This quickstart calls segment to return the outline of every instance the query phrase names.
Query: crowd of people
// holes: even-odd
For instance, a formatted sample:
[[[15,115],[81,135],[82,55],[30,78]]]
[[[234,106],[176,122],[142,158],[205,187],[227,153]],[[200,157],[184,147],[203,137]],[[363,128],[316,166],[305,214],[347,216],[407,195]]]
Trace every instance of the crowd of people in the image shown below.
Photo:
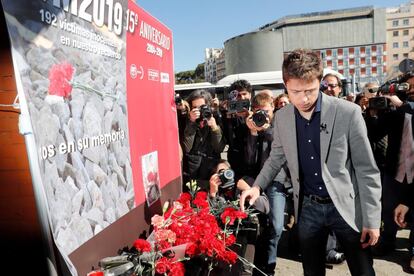
[[[400,227],[410,227],[411,212],[414,199],[413,183],[414,173],[414,121],[412,117],[414,106],[414,74],[401,81],[407,82],[410,88],[393,94],[381,90],[378,83],[367,83],[361,93],[344,95],[339,74],[331,73],[324,75],[321,59],[316,52],[299,48],[287,55],[283,63],[282,72],[286,93],[275,95],[270,90],[254,91],[247,80],[237,80],[228,88],[226,99],[220,102],[214,92],[202,90],[193,91],[186,99],[176,98],[180,145],[182,150],[183,183],[195,179],[200,188],[209,192],[211,202],[239,198],[241,210],[250,205],[260,213],[263,232],[261,242],[257,244],[255,261],[260,269],[269,275],[274,275],[277,261],[278,244],[284,230],[295,231],[305,275],[324,275],[327,262],[337,264],[346,260],[352,275],[375,275],[372,255],[390,254],[395,247],[396,233]],[[414,231],[410,233],[410,253],[414,256]],[[386,106],[380,106],[372,99],[381,96],[385,100]],[[226,183],[225,171],[231,171],[229,177],[233,185]],[[414,258],[411,258],[410,267],[414,270]],[[226,148],[226,154],[226,160],[221,159]]]

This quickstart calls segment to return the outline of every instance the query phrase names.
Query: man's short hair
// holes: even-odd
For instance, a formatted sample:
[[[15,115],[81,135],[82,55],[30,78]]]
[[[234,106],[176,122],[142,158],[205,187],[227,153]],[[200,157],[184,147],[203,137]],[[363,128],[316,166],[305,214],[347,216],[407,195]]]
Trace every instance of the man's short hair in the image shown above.
[[[255,95],[252,100],[252,108],[255,108],[263,106],[268,103],[272,105],[270,106],[273,106],[273,99],[269,94],[265,93],[260,93],[256,95]]]
[[[324,80],[328,77],[335,77],[337,80],[338,85],[341,89],[342,87],[342,82],[340,78],[339,79],[338,75],[331,73],[326,74],[324,77],[323,75],[323,80]]]
[[[208,91],[200,89],[201,90],[196,90],[191,93],[186,100],[189,104],[191,109],[192,109],[192,102],[195,100],[202,98],[205,100],[205,104],[210,105],[211,105],[212,99],[211,95]]]
[[[252,87],[250,83],[246,80],[242,79],[238,80],[237,80],[230,85],[229,91],[231,91],[236,90],[240,92],[245,90],[249,92],[250,93],[252,93]]]
[[[321,60],[319,55],[314,51],[307,49],[296,49],[287,55],[283,62],[282,71],[283,79],[286,84],[289,79],[298,79],[306,81],[311,81],[315,79],[321,80],[323,75],[323,68]]]

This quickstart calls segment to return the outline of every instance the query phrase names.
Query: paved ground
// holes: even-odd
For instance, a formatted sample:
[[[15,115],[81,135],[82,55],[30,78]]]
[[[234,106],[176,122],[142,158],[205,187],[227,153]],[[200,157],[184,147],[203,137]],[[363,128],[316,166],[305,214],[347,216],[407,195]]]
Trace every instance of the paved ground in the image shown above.
[[[398,232],[397,249],[391,255],[381,258],[376,258],[374,261],[374,267],[377,276],[389,276],[412,275],[408,271],[409,254],[407,248],[409,231],[403,230]],[[291,258],[282,258],[278,258],[277,270],[275,275],[282,276],[294,276],[303,275],[302,267],[300,262],[296,260],[292,260]],[[345,262],[339,265],[334,265],[331,269],[327,268],[327,276],[346,276],[351,275]]]

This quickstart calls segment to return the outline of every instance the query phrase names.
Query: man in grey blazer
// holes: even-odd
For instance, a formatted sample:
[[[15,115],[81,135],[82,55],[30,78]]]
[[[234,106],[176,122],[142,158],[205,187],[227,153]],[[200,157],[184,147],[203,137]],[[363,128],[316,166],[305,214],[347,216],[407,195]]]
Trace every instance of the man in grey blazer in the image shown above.
[[[343,248],[352,275],[375,275],[372,257],[368,246],[375,245],[379,237],[379,230],[381,219],[381,206],[380,202],[381,192],[380,175],[374,159],[368,139],[365,125],[359,106],[344,100],[325,95],[319,91],[323,70],[319,55],[311,50],[298,49],[290,53],[284,60],[282,70],[284,82],[287,89],[291,104],[278,111],[275,117],[273,139],[271,152],[252,188],[243,192],[240,201],[242,210],[247,197],[251,205],[259,197],[260,191],[266,189],[286,161],[290,170],[293,187],[295,212],[302,255],[304,275],[325,275],[325,248],[329,230],[334,232]]]

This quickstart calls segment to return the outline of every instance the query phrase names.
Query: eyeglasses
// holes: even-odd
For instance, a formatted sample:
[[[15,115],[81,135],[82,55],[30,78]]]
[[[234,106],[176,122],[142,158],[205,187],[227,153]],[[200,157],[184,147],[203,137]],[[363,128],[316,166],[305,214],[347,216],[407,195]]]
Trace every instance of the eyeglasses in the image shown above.
[[[339,86],[339,84],[326,84],[327,86],[331,88],[335,88]]]

